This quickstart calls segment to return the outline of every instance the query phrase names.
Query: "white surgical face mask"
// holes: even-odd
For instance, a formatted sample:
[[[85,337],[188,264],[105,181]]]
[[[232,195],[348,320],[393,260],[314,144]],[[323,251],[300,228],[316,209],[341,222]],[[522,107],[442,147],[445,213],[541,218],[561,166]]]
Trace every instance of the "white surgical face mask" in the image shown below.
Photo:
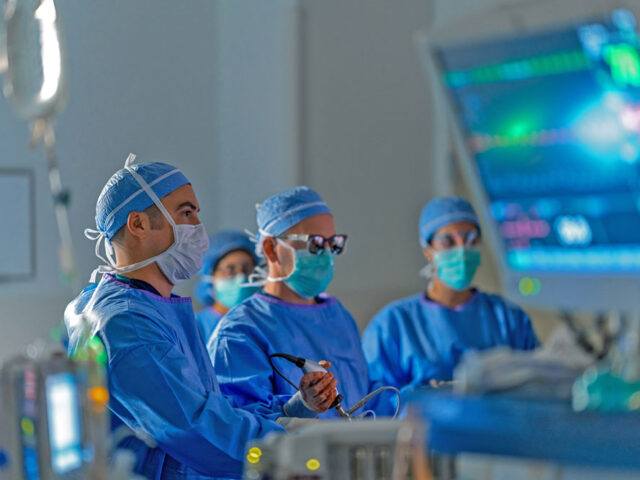
[[[130,168],[131,156],[127,159],[125,167],[151,199],[171,225],[173,230],[174,242],[167,250],[151,258],[122,267],[117,267],[113,255],[113,250],[109,242],[105,238],[105,247],[107,258],[102,257],[99,252],[100,239],[105,237],[102,233],[87,229],[84,233],[87,237],[98,241],[96,248],[96,256],[109,264],[98,267],[92,276],[93,283],[97,273],[126,273],[140,269],[155,262],[169,281],[174,285],[181,281],[189,279],[201,269],[204,253],[209,249],[209,238],[203,225],[177,224],[148,184],[137,172]]]
[[[209,240],[205,229],[202,224],[194,225],[173,225],[174,243],[170,248],[158,256],[155,261],[163,273],[172,284],[189,279],[199,271],[202,265],[203,257],[209,246]]]

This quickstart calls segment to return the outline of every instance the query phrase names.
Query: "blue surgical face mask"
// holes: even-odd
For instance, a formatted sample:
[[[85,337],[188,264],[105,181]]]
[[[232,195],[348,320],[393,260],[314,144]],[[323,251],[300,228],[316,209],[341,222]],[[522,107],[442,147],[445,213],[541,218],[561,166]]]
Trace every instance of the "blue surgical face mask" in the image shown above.
[[[481,255],[479,250],[475,248],[463,247],[459,247],[437,252],[434,257],[435,268],[437,273],[437,277],[446,285],[454,290],[463,291],[470,287],[474,277],[481,262]]]
[[[316,255],[311,253],[306,250],[296,250],[286,243],[279,240],[282,245],[287,247],[294,254],[294,266],[292,272],[285,277],[279,278],[268,278],[269,281],[282,281],[297,294],[302,297],[308,299],[314,298],[320,294],[326,291],[333,278],[334,272],[334,262],[333,255],[328,251],[323,251]]]
[[[230,309],[238,305],[255,293],[259,289],[256,287],[244,286],[247,282],[247,277],[242,274],[229,278],[218,279],[213,281],[213,296],[215,301],[227,308]]]

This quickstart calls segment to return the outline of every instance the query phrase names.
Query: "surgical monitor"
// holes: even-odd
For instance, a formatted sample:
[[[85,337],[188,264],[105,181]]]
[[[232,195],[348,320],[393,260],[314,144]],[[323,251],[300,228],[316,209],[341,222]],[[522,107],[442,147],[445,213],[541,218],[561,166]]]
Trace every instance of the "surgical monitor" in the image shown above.
[[[635,16],[627,10],[617,10],[599,19],[528,34],[443,45],[432,39],[425,44],[430,66],[434,66],[452,118],[454,145],[488,228],[486,235],[499,259],[505,289],[513,300],[555,308],[637,309],[640,292],[640,44]]]

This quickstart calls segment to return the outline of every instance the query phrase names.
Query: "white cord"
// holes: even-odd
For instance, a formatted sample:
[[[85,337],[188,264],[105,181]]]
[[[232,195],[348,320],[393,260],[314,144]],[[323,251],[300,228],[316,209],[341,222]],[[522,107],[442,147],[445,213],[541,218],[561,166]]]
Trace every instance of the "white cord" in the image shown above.
[[[374,411],[372,410],[367,410],[362,413],[362,414],[358,416],[358,418],[363,419],[371,417],[374,420],[376,420],[376,415]]]
[[[401,398],[400,390],[395,387],[391,386],[382,386],[371,392],[365,396],[347,411],[350,416],[356,411],[368,404],[372,399],[380,394],[385,391],[393,391],[397,396],[398,401],[396,407],[396,409],[392,418],[394,419],[398,416],[400,409],[400,396]]]

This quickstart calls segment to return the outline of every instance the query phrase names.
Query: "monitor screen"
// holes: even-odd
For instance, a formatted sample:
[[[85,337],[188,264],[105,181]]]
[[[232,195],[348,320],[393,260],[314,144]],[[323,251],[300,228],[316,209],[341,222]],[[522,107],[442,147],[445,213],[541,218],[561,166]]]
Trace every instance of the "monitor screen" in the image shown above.
[[[82,465],[82,453],[81,410],[76,379],[71,373],[60,373],[49,376],[46,380],[46,394],[48,414],[49,438],[51,453],[51,466],[54,473],[60,475],[79,469]]]
[[[434,52],[458,125],[462,131],[469,165],[483,190],[488,203],[487,207],[500,241],[506,266],[516,272],[561,272],[597,274],[640,273],[640,45],[634,15],[627,11],[619,10],[604,18],[564,28],[534,34],[454,46],[438,46]]]

